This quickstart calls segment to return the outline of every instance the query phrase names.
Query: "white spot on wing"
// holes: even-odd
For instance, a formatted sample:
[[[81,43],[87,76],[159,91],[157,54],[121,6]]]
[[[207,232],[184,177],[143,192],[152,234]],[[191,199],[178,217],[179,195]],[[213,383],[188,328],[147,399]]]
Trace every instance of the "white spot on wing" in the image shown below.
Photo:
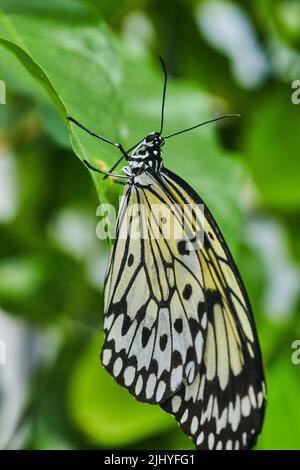
[[[198,418],[195,415],[192,420],[191,427],[191,433],[194,434],[195,434],[198,428],[199,422]]]
[[[258,407],[260,408],[262,406],[263,402],[263,393],[264,392],[260,391],[257,396],[258,398]]]
[[[210,450],[212,450],[214,446],[215,438],[214,434],[212,433],[210,433],[208,439],[208,446]]]
[[[180,421],[181,425],[182,424],[187,420],[188,416],[188,409],[186,409]]]
[[[110,349],[106,349],[103,351],[102,360],[103,364],[106,366],[108,365],[111,359],[112,355],[112,351]]]
[[[195,341],[195,347],[198,363],[200,363],[202,359],[203,350],[204,340],[203,342],[203,337],[201,332],[200,330],[197,334]]]
[[[251,411],[251,407],[250,400],[248,396],[246,396],[242,398],[241,405],[241,409],[243,416],[247,417],[248,416],[249,416]]]
[[[198,437],[196,442],[198,446],[204,441],[204,434],[202,430]]]
[[[156,378],[155,374],[151,373],[149,377],[147,382],[146,389],[146,396],[148,399],[154,396],[154,391],[156,383]]]
[[[141,393],[143,386],[143,379],[141,375],[138,378],[135,389],[135,394],[138,395]]]
[[[180,397],[176,395],[172,399],[172,409],[175,414],[179,409],[182,401]]]
[[[133,366],[129,366],[125,369],[124,374],[124,381],[126,386],[130,386],[133,382],[135,377],[135,369]]]
[[[228,440],[226,443],[226,450],[232,450],[233,445],[232,440]]]
[[[183,367],[184,366],[180,365],[179,366],[173,369],[171,373],[171,390],[174,391],[175,391],[182,382],[183,372]]]
[[[123,366],[123,362],[121,358],[119,357],[115,360],[113,368],[113,372],[114,376],[118,376],[119,375],[121,371]]]
[[[249,386],[248,392],[252,407],[255,408],[256,408],[257,404],[256,398],[253,386],[251,386],[253,385]]]
[[[160,382],[157,388],[156,397],[156,401],[159,402],[162,398],[166,388],[166,383],[164,381],[160,381]]]
[[[232,430],[235,432],[237,429],[239,425],[241,417],[240,410],[240,398],[237,394],[236,399],[235,405],[234,407],[232,402],[230,402],[228,410],[228,420],[231,424]]]

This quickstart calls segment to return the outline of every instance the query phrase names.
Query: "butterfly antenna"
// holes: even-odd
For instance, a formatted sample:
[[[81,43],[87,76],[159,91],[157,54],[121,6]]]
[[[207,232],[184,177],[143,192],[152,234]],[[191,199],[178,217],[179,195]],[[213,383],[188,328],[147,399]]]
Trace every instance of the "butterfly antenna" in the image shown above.
[[[164,75],[164,82],[162,100],[161,119],[160,130],[159,132],[160,136],[163,130],[164,118],[165,99],[166,94],[167,82],[168,77],[167,74],[167,70],[164,62],[161,56],[159,56],[159,60],[160,60]]]
[[[226,118],[235,117],[241,117],[241,114],[227,114],[225,115],[219,116],[219,117],[208,120],[196,125],[191,127],[174,133],[167,136],[164,136],[163,139],[167,139],[174,136],[181,134],[194,129],[202,126],[206,124],[221,120]]]

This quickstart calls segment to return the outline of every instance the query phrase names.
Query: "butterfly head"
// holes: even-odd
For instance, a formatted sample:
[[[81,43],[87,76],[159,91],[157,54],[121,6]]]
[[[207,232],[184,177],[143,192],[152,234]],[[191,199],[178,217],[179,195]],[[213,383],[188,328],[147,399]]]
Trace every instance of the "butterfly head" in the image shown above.
[[[160,153],[161,153],[161,148],[164,144],[164,140],[161,136],[159,132],[155,131],[150,133],[137,145],[138,146],[134,149],[132,157],[137,155],[142,156],[147,154],[150,155],[154,155],[154,156]]]
[[[135,148],[131,156],[128,161],[131,175],[138,175],[144,172],[148,169],[150,169],[155,172],[157,172],[161,169],[162,165],[162,155],[161,148],[164,144],[164,140],[161,136],[159,132],[155,131],[148,134]]]
[[[155,132],[152,132],[145,137],[143,141],[144,145],[145,145],[151,148],[152,147],[159,147],[159,148],[164,145],[164,139],[163,139],[158,131],[153,131]]]

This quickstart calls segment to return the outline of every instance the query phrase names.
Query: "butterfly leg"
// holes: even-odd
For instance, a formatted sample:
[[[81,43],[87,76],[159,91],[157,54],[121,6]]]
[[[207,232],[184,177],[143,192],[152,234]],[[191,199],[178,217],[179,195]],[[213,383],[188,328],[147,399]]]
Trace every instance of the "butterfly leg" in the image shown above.
[[[107,176],[112,176],[118,178],[122,178],[127,179],[129,178],[125,175],[121,175],[109,172],[96,168],[90,164],[87,160],[83,160],[83,162],[89,169],[93,171],[98,172]]]
[[[122,160],[125,157],[123,156],[121,157],[120,157],[116,163],[110,168],[109,172],[113,172],[118,165]],[[109,175],[105,175],[103,178],[104,181],[108,176]]]
[[[122,154],[122,155],[126,160],[129,158],[128,154],[120,143],[117,143],[113,142],[106,138],[90,130],[81,124],[76,120],[70,116],[68,116],[67,119],[71,122],[72,122],[85,131],[92,136],[93,136],[109,144],[114,146],[119,149]]]

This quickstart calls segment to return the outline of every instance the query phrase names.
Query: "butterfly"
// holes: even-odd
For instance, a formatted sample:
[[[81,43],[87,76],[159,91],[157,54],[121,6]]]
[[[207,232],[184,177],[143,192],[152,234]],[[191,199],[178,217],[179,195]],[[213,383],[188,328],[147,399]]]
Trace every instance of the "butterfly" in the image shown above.
[[[86,165],[91,169],[123,181],[124,189],[116,226],[116,239],[111,252],[104,288],[104,326],[105,340],[101,356],[103,365],[118,383],[125,388],[139,401],[160,406],[175,417],[184,433],[190,436],[198,449],[249,449],[253,447],[262,428],[266,399],[266,390],[261,353],[250,303],[239,273],[217,223],[199,195],[180,177],[163,166],[162,148],[167,139],[210,122],[234,115],[225,115],[164,137],[162,136],[167,78],[166,68],[161,58],[165,78],[163,92],[160,131],[150,133],[127,152],[121,144],[115,143],[91,131],[69,116],[70,120],[91,134],[118,148],[123,155],[108,173],[93,167],[85,160]],[[128,162],[119,175],[112,172],[123,158]]]

